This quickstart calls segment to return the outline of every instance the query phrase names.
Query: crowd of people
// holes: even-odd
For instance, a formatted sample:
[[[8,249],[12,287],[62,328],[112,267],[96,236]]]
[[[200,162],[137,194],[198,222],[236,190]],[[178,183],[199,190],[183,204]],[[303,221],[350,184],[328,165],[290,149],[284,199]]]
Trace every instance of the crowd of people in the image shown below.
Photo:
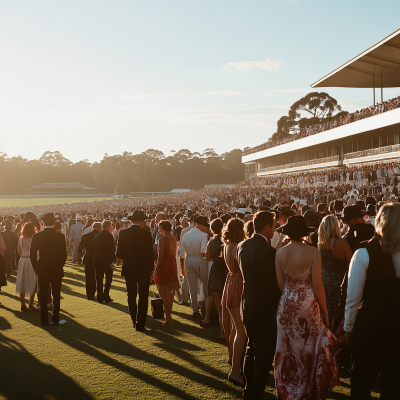
[[[271,140],[258,146],[244,150],[244,155],[246,155],[254,153],[274,147],[296,140],[332,129],[350,123],[395,109],[400,107],[400,95],[394,98],[389,100],[354,112],[334,119],[300,129],[297,133],[291,134],[284,138],[275,140]]]
[[[39,308],[41,326],[49,325],[47,310],[52,309],[52,325],[59,325],[63,268],[69,252],[73,262],[84,267],[87,300],[101,303],[112,303],[112,280],[115,269],[122,263],[121,272],[126,284],[129,312],[136,332],[146,332],[150,284],[156,284],[165,314],[164,330],[174,322],[174,304],[191,307],[192,316],[204,329],[216,322],[221,330],[218,340],[227,345],[227,360],[231,366],[229,381],[243,388],[243,399],[258,399],[262,397],[273,362],[277,397],[281,399],[325,399],[332,388],[339,384],[339,366],[348,366],[351,353],[351,381],[352,399],[368,399],[375,376],[380,375],[381,399],[400,399],[400,321],[398,317],[400,310],[400,202],[397,184],[399,164],[386,164],[344,173],[345,179],[336,187],[292,184],[261,178],[240,182],[233,188],[222,188],[161,196],[0,210],[0,286],[7,285],[8,276],[16,273],[16,291],[20,296],[22,313]],[[369,182],[357,188],[348,177],[357,171]],[[392,176],[384,171],[395,171]]]

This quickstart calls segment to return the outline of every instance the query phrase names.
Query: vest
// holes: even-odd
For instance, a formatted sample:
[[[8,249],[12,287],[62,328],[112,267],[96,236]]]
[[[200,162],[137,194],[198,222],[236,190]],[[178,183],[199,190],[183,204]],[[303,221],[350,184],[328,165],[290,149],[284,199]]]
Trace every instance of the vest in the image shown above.
[[[399,342],[400,332],[400,278],[396,278],[396,273],[391,255],[382,251],[381,239],[378,235],[369,241],[361,243],[359,248],[366,248],[370,259],[366,275],[365,285],[362,299],[355,322],[352,335],[352,349],[353,357],[371,349],[377,350],[382,358],[388,357],[387,361],[392,360],[395,353],[397,358],[400,357],[400,346]]]

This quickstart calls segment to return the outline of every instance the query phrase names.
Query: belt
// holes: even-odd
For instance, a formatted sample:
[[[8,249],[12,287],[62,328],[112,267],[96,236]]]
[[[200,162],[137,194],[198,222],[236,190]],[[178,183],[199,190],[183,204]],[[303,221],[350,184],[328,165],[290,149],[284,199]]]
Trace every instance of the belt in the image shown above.
[[[30,258],[30,256],[20,256],[20,258]]]

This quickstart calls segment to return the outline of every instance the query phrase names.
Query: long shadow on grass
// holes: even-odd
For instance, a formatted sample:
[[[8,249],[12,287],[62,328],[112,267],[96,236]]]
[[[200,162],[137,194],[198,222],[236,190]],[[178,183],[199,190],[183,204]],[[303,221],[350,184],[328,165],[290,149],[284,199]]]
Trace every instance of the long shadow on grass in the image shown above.
[[[118,361],[103,353],[108,352],[124,357],[131,357],[132,361],[141,361],[161,367],[200,384],[219,390],[237,395],[238,391],[227,383],[220,382],[212,376],[208,376],[191,370],[178,364],[142,350],[123,340],[96,329],[87,328],[73,320],[69,319],[67,325],[63,325],[58,328],[51,327],[45,328],[48,333],[69,346],[87,355],[95,358],[101,362],[128,374],[135,378],[139,379],[156,388],[171,394],[178,398],[192,400],[197,398],[190,395],[179,388],[158,379],[129,364]],[[13,312],[16,317],[26,320],[19,312]],[[131,327],[133,335],[143,335],[134,331]],[[186,359],[191,358],[190,353],[187,353]],[[203,370],[210,367],[204,366]]]
[[[32,399],[41,399],[50,398],[58,400],[68,400],[72,398],[87,400],[91,400],[94,398],[82,389],[75,381],[52,366],[41,362],[30,353],[26,349],[23,345],[16,341],[5,336],[0,333],[0,351],[2,362],[0,364],[0,375],[1,377],[0,394],[9,400]],[[0,329],[4,330],[5,323],[4,318],[0,318]]]

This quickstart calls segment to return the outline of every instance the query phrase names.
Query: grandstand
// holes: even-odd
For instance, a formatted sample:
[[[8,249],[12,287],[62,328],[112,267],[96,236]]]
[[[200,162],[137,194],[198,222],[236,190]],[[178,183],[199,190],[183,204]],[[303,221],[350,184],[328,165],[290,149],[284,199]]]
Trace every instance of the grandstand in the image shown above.
[[[256,147],[245,150],[242,160],[246,168],[246,177],[263,176],[281,176],[291,173],[298,173],[351,166],[359,164],[388,162],[400,159],[400,96],[385,102],[383,100],[383,88],[400,87],[400,29],[399,29],[313,84],[311,87],[340,87],[371,88],[373,92],[373,106],[333,121],[304,129],[298,133],[278,142],[268,142]],[[375,94],[376,87],[381,89],[381,103],[376,105]]]

